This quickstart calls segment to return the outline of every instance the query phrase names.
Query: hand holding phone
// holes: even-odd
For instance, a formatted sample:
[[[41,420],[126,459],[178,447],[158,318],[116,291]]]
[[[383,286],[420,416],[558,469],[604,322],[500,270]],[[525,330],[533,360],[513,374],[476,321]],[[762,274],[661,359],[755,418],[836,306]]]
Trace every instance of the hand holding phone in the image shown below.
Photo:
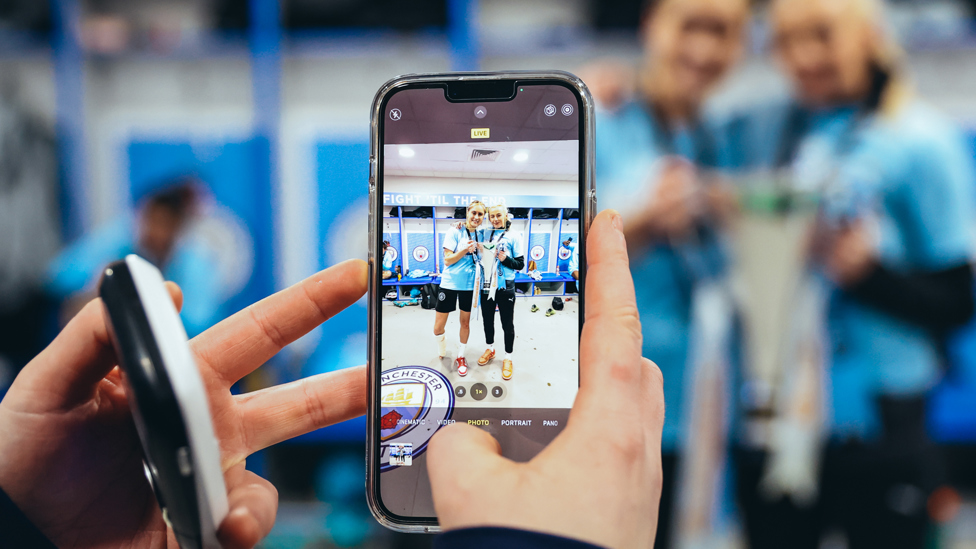
[[[57,546],[67,546],[82,538],[89,545],[116,546],[132,540],[174,548],[176,541],[156,503],[145,473],[142,454],[108,330],[101,300],[94,300],[73,318],[51,345],[24,368],[0,404],[0,487],[40,531]],[[359,260],[332,267],[229,318],[189,342],[204,382],[220,452],[230,511],[217,532],[222,546],[252,547],[272,529],[277,508],[277,493],[269,482],[244,469],[244,460],[254,451],[323,426],[363,414],[365,407],[365,369],[354,368],[242,395],[232,395],[228,389],[235,381],[267,362],[277,351],[360,298],[366,290],[366,265]],[[183,299],[178,288],[169,282],[166,287],[178,309]]]
[[[664,415],[663,378],[657,366],[641,356],[641,331],[619,214],[606,210],[596,218],[589,233],[588,302],[580,347],[581,377],[579,392],[565,430],[533,460],[520,464],[501,456],[498,442],[488,433],[471,425],[456,424],[440,430],[433,438],[427,455],[435,506],[442,530],[479,526],[499,526],[551,533],[609,547],[652,547],[654,539],[662,481],[660,444]]]
[[[573,236],[580,239],[579,253],[585,258],[583,242],[596,208],[593,181],[593,105],[585,86],[570,73],[497,73],[418,75],[396,78],[385,85],[374,99],[371,148],[370,259],[380,258],[382,241],[400,239],[405,268],[428,271],[421,307],[404,310],[385,302],[381,272],[370,273],[370,394],[367,486],[370,509],[381,523],[398,531],[429,532],[438,529],[426,452],[431,436],[442,427],[461,422],[475,426],[495,437],[505,458],[523,462],[531,460],[564,430],[580,383],[579,339],[586,299],[582,294],[559,312],[550,308],[553,298],[577,291],[572,277],[558,274],[558,262],[566,260],[558,244]],[[399,203],[431,208],[432,217],[407,223],[391,214]]]

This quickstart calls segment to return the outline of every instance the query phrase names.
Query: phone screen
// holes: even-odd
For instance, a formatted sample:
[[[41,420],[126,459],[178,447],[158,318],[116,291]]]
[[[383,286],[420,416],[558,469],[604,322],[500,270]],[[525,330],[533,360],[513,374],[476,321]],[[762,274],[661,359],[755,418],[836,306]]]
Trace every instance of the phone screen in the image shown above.
[[[378,460],[380,502],[388,514],[408,520],[435,517],[425,456],[430,439],[441,426],[463,422],[485,430],[498,439],[503,456],[525,462],[542,450],[564,428],[579,385],[579,338],[582,314],[581,285],[583,161],[581,98],[565,83],[515,82],[511,98],[499,101],[450,101],[444,87],[406,88],[387,97],[379,130],[381,151],[377,159],[377,201],[382,203],[382,231],[377,231],[377,273],[381,290],[370,305],[377,308],[379,383],[375,440]]]

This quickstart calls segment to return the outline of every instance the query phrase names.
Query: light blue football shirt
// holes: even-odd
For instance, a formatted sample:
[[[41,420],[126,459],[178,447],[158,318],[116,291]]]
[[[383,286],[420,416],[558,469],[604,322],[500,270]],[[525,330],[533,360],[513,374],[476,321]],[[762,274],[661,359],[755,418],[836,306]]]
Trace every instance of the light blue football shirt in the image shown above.
[[[496,242],[500,250],[504,250],[508,256],[514,258],[524,255],[522,248],[522,235],[510,229],[509,230],[489,228],[479,230],[483,242]],[[514,288],[514,282],[516,271],[499,263],[499,288]]]
[[[630,269],[634,280],[637,304],[642,324],[643,356],[650,358],[660,367],[664,376],[664,393],[667,409],[661,446],[668,452],[677,449],[681,442],[691,317],[691,298],[695,280],[701,275],[698,258],[702,250],[686,243],[675,246],[661,243],[630,251]],[[709,136],[701,129],[688,129],[669,132],[664,130],[651,112],[641,104],[632,102],[613,112],[599,110],[596,119],[596,184],[599,208],[616,208],[624,218],[634,214],[634,205],[649,197],[659,171],[659,160],[668,155],[680,156],[698,163],[713,164],[715,151],[709,145]]]
[[[452,265],[445,265],[441,275],[440,287],[457,291],[473,291],[475,274],[474,254],[467,254]],[[453,253],[467,245],[469,241],[480,239],[479,230],[469,231],[465,228],[458,229],[453,227],[447,231],[442,247]]]

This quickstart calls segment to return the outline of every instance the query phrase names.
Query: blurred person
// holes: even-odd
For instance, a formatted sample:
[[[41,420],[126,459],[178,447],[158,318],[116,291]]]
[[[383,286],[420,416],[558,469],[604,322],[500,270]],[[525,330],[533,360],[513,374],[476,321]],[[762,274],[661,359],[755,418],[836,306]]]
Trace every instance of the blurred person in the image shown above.
[[[82,237],[67,248],[48,266],[46,287],[49,294],[65,303],[63,317],[70,318],[91,298],[102,268],[109,263],[133,253],[145,258],[159,268],[166,278],[177,283],[191,299],[180,315],[190,336],[200,333],[220,318],[219,278],[215,258],[206,243],[188,237],[187,229],[196,216],[199,198],[193,182],[181,179],[146,198],[135,218],[123,218],[107,224]]]
[[[459,307],[460,322],[459,341],[454,366],[460,376],[467,376],[468,368],[464,353],[470,330],[470,319],[475,283],[476,255],[480,238],[479,228],[488,209],[481,201],[471,201],[466,208],[466,220],[463,228],[452,227],[446,235],[443,246],[445,268],[442,272],[433,330],[438,349],[438,358],[444,358],[447,353],[445,334],[448,315]]]
[[[652,358],[664,372],[667,413],[663,437],[664,486],[656,547],[671,546],[675,485],[681,452],[688,435],[683,413],[689,370],[693,291],[700,281],[716,277],[721,270],[721,255],[710,220],[712,214],[706,200],[700,200],[704,168],[714,168],[719,158],[716,139],[703,112],[704,102],[741,56],[749,7],[747,0],[656,0],[645,3],[640,29],[645,55],[634,79],[637,93],[630,97],[620,90],[627,86],[618,65],[602,63],[596,70],[581,71],[600,104],[596,125],[597,190],[600,206],[617,208],[622,214],[643,331],[643,355]]]
[[[789,169],[796,185],[821,189],[821,219],[810,247],[815,267],[829,279],[827,305],[827,440],[813,467],[797,466],[807,458],[781,446],[793,435],[774,436],[766,448],[745,447],[737,455],[738,495],[751,548],[779,547],[816,548],[827,528],[840,527],[850,547],[923,548],[930,520],[926,509],[929,496],[937,484],[940,466],[936,449],[926,433],[925,398],[940,377],[942,337],[972,316],[974,307],[971,266],[974,168],[962,134],[951,122],[915,97],[906,80],[900,49],[884,28],[881,3],[874,0],[775,0],[771,7],[775,55],[794,87],[795,99],[782,109],[765,102],[755,115],[766,132],[760,140],[738,139],[738,146],[745,148],[774,144],[767,151],[749,150],[742,155],[770,161],[775,169]],[[811,481],[794,477],[815,475],[819,468],[820,480],[812,479],[815,502],[798,496],[797,487]],[[789,401],[797,395],[778,395]]]
[[[502,365],[502,379],[508,380],[512,379],[514,368],[513,358],[515,337],[514,315],[516,298],[514,282],[515,274],[525,266],[524,254],[521,249],[522,245],[522,238],[520,234],[510,232],[511,222],[508,216],[508,209],[503,205],[495,205],[488,208],[488,214],[491,227],[482,230],[484,244],[495,244],[494,255],[498,262],[498,283],[493,299],[486,290],[480,293],[485,340],[488,347],[478,361],[479,366],[488,365],[496,356],[494,344],[496,304],[503,329],[505,350]]]
[[[565,430],[533,460],[519,464],[501,456],[497,442],[485,431],[463,423],[445,427],[432,438],[428,455],[434,502],[444,533],[435,541],[439,549],[513,547],[585,549],[652,546],[661,481],[660,444],[664,413],[661,372],[640,354],[640,329],[620,216],[606,211],[595,219],[588,237],[591,247],[589,269],[594,285],[580,342],[581,385]],[[25,368],[0,406],[0,518],[5,542],[20,547],[178,547],[150,490],[110,340],[103,306],[96,298],[74,317],[54,342]],[[327,269],[228,318],[189,342],[207,388],[231,509],[217,533],[223,547],[252,547],[270,532],[277,514],[278,496],[273,485],[244,468],[246,458],[255,451],[309,431],[362,414],[366,409],[367,375],[364,367],[355,367],[241,395],[228,391],[233,382],[264,363],[283,348],[358,300],[367,290],[367,265],[354,259]],[[178,288],[170,282],[169,291],[178,309],[183,299]],[[637,415],[642,421],[607,421]]]
[[[0,100],[0,395],[20,369],[45,346],[51,330],[48,325],[54,309],[42,289],[45,267],[58,250],[61,242],[57,153],[52,129],[40,121],[3,90]]]

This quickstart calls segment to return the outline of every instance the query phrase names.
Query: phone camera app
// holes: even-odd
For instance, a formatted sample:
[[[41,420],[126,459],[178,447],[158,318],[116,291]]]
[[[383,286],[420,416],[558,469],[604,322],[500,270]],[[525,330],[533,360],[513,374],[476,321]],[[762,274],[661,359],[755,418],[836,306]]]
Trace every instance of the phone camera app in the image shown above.
[[[526,95],[524,106],[491,102],[494,126],[470,122],[487,117],[488,107],[474,103],[446,105],[442,90],[415,90],[395,105],[415,113],[408,125],[388,124],[384,129],[382,193],[383,219],[377,239],[382,244],[381,297],[370,306],[379,307],[380,333],[379,463],[386,506],[400,515],[429,517],[433,512],[430,501],[410,495],[427,485],[426,450],[438,429],[456,422],[481,428],[497,439],[505,458],[528,461],[561,430],[545,423],[554,418],[556,425],[565,424],[579,388],[580,289],[578,283],[581,233],[580,210],[580,140],[565,118],[540,129],[537,104],[550,119],[574,105],[572,92],[562,86],[539,86],[542,97]]]

